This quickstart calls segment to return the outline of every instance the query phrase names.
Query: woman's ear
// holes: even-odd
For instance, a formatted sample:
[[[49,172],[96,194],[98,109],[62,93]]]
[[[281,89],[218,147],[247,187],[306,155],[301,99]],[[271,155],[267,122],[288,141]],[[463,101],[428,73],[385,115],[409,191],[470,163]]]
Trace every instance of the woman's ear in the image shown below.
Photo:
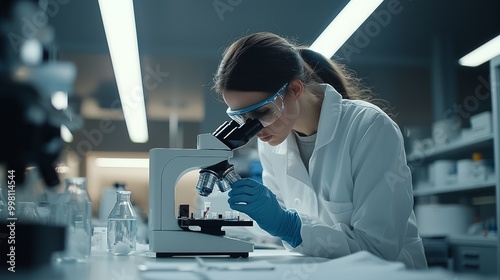
[[[288,90],[287,94],[291,94],[297,99],[300,97],[304,90],[304,86],[302,82],[298,79],[295,79],[290,82],[288,86]]]

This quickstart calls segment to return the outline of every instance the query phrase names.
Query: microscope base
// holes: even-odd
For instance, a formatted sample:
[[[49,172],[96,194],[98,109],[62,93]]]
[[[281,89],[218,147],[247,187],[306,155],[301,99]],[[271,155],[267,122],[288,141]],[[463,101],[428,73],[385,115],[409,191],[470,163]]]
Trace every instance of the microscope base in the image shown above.
[[[248,253],[253,251],[254,245],[251,243],[227,237],[208,234],[194,231],[173,230],[171,231],[150,231],[150,241],[149,248],[151,252],[156,252],[157,257],[189,256],[206,255],[227,255],[231,257],[248,257]]]
[[[156,253],[156,257],[159,258],[168,258],[178,256],[217,256],[226,255],[230,257],[231,258],[248,258],[249,254],[248,252],[246,253],[206,253],[208,252],[202,253],[204,252],[198,253],[187,253],[183,252],[185,253]]]

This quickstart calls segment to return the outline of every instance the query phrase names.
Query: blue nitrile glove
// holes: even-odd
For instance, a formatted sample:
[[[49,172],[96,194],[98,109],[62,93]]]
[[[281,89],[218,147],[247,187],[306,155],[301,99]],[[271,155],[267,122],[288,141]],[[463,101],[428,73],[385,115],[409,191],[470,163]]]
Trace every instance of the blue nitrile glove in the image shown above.
[[[228,193],[229,197],[228,202],[231,209],[245,213],[258,223],[259,226],[270,234],[278,237],[285,241],[293,247],[300,245],[303,242],[300,234],[301,222],[297,212],[284,209],[280,206],[276,198],[275,194],[263,185],[252,179],[245,178],[238,180],[232,184],[230,193]]]

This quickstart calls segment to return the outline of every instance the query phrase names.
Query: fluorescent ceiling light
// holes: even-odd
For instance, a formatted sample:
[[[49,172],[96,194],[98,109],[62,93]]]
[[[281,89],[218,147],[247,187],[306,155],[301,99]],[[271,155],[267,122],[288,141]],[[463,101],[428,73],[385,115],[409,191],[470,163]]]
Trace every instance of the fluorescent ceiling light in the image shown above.
[[[144,143],[148,141],[148,131],[142,81],[137,40],[134,10],[132,0],[99,0],[99,5],[105,31],[121,102],[125,118],[127,128],[131,141],[137,143]]]
[[[494,38],[465,56],[459,59],[459,64],[463,66],[475,67],[480,65],[486,62],[499,55],[500,55],[500,34]]]
[[[333,20],[313,43],[309,48],[320,53],[329,58],[333,56],[340,48],[384,0],[351,0]]]
[[[96,161],[96,166],[100,167],[111,168],[149,168],[149,159],[145,158],[97,158]]]

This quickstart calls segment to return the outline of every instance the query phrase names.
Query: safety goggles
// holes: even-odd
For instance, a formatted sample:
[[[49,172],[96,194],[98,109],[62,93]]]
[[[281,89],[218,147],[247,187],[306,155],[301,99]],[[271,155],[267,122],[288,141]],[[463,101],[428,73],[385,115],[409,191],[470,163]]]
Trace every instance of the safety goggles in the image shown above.
[[[285,83],[276,93],[267,99],[260,102],[256,104],[242,109],[234,110],[228,107],[226,112],[230,118],[234,120],[241,125],[244,124],[247,119],[258,119],[265,128],[275,122],[281,115],[283,111],[284,107],[284,93],[288,83]]]

